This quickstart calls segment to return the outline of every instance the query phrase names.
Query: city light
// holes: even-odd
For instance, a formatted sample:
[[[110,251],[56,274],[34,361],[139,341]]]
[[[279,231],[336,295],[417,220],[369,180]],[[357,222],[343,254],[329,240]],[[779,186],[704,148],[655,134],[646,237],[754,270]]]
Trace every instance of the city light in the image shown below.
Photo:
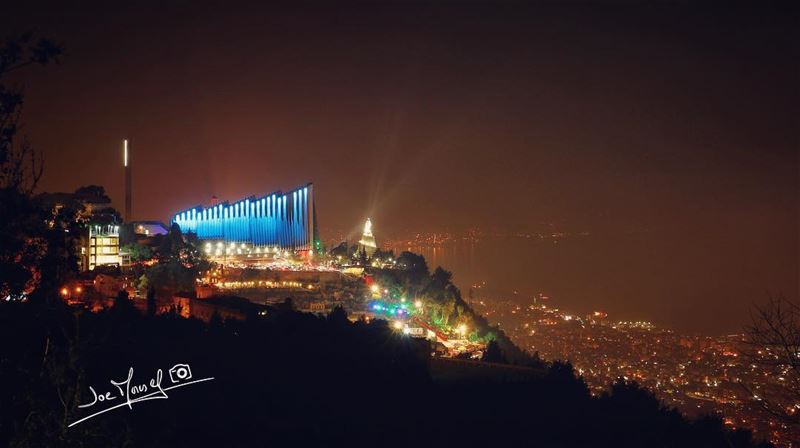
[[[408,311],[406,305],[398,305],[386,304],[382,302],[374,302],[370,305],[369,309],[375,312],[388,315],[398,316],[402,317],[408,315]]]

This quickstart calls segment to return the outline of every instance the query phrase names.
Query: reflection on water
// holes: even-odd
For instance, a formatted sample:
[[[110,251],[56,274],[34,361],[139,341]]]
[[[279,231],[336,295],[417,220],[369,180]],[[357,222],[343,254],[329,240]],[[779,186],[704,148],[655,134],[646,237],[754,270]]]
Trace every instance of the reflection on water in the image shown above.
[[[466,296],[469,288],[480,287],[480,291],[474,291],[475,296],[498,296],[507,297],[514,294],[530,298],[546,289],[549,283],[540,278],[547,259],[552,264],[554,248],[550,246],[564,245],[564,241],[545,240],[509,237],[496,237],[479,241],[465,240],[452,240],[445,244],[434,246],[395,246],[390,248],[397,254],[405,250],[424,255],[431,271],[439,266],[453,273],[455,283]]]
[[[653,260],[653,254],[656,249],[640,236],[619,234],[614,236],[574,235],[564,238],[542,238],[519,236],[491,236],[476,241],[453,239],[444,244],[413,247],[391,247],[397,255],[403,250],[410,250],[425,257],[431,270],[439,265],[453,273],[455,284],[460,288],[465,299],[470,297],[470,288],[478,284],[483,287],[472,290],[473,297],[484,299],[516,299],[521,304],[532,303],[536,295],[543,294],[550,297],[550,305],[583,315],[596,310],[608,311],[612,319],[644,319],[664,322],[664,314],[658,310],[675,306],[668,290],[654,288],[663,272]]]
[[[397,254],[406,249],[424,255],[431,270],[440,265],[453,273],[455,283],[468,299],[471,285],[486,285],[473,291],[473,297],[513,299],[521,304],[529,303],[540,293],[550,297],[550,304],[570,312],[584,315],[597,310],[608,312],[611,320],[645,320],[679,330],[698,331],[708,334],[740,331],[748,319],[748,304],[763,295],[766,288],[779,286],[781,277],[759,263],[751,255],[754,249],[739,243],[733,244],[729,239],[708,234],[700,245],[693,238],[679,238],[658,232],[641,231],[541,236],[485,236],[479,239],[451,238],[440,244],[421,244],[416,247],[391,247]]]

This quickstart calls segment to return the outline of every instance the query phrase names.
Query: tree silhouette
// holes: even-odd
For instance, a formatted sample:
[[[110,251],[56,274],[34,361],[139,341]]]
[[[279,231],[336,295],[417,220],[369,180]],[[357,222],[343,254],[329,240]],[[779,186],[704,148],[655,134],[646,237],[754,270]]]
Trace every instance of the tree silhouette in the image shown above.
[[[499,346],[496,341],[492,340],[487,345],[485,351],[483,355],[482,360],[486,362],[498,363],[502,363],[504,364],[508,362]]]
[[[7,74],[33,64],[44,65],[57,60],[62,50],[47,39],[35,39],[31,33],[10,37],[0,48],[0,217],[0,273],[0,300],[25,298],[25,294],[31,294],[39,285],[42,275],[41,263],[48,251],[48,243],[57,242],[58,238],[47,233],[64,230],[46,227],[46,214],[33,203],[30,196],[41,176],[43,167],[41,157],[24,137],[19,136],[22,114],[23,92],[21,88],[7,85],[5,78]],[[49,274],[59,274],[58,269],[49,269]],[[57,282],[60,278],[48,278],[50,284]]]
[[[0,49],[0,188],[4,189],[8,188],[28,195],[33,191],[41,176],[43,168],[41,157],[24,137],[20,138],[18,134],[21,124],[21,114],[24,95],[21,88],[8,86],[3,80],[4,76],[11,72],[33,64],[44,65],[57,61],[63,50],[48,39],[35,39],[31,32],[7,39]]]
[[[340,257],[344,260],[349,260],[349,253],[348,246],[347,242],[342,242],[330,250],[329,254],[334,258]]]
[[[754,307],[751,313],[751,324],[747,330],[748,336],[748,349],[743,352],[753,363],[760,365],[777,376],[783,377],[782,387],[776,390],[761,387],[757,384],[740,384],[750,397],[758,397],[759,403],[764,410],[786,423],[795,427],[800,427],[800,415],[794,405],[800,397],[800,305],[782,296],[769,298],[765,305]]]
[[[156,292],[154,287],[151,286],[147,288],[146,300],[147,302],[147,314],[153,317],[156,313],[157,304],[156,299]]]
[[[429,344],[398,335],[382,321],[349,323],[341,309],[323,317],[300,313],[283,304],[263,315],[256,314],[244,321],[213,319],[207,324],[170,313],[154,316],[128,309],[125,293],[121,293],[113,309],[94,314],[60,304],[48,309],[29,303],[0,305],[0,341],[16,340],[5,348],[0,359],[0,446],[253,446],[269,434],[270,445],[353,446],[407,446],[416,444],[446,446],[530,446],[533,433],[537,445],[567,447],[606,446],[755,447],[751,433],[731,432],[714,420],[690,421],[661,405],[651,394],[632,383],[617,382],[600,398],[593,397],[569,364],[557,363],[537,374],[513,375],[518,369],[502,367],[479,379],[453,380],[433,369]],[[212,382],[169,393],[169,399],[134,404],[131,410],[108,412],[69,429],[65,425],[101,408],[81,409],[76,405],[91,402],[90,385],[98,391],[111,379],[120,380],[133,365],[135,378],[143,382],[159,368],[166,369],[178,362],[189,363],[195,378],[216,377]],[[419,412],[435,404],[448,406],[431,425],[430,412]]]
[[[141,286],[153,287],[159,290],[167,290],[173,292],[194,292],[196,278],[203,272],[210,268],[210,264],[200,249],[197,237],[194,233],[183,234],[179,226],[174,223],[166,235],[156,235],[156,257],[159,263],[146,269],[144,273],[144,281],[140,281]]]

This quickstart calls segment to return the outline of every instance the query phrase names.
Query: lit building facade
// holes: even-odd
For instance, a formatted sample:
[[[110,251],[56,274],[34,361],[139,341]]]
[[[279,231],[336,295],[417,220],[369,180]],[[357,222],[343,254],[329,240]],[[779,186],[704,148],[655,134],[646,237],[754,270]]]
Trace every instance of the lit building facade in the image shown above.
[[[52,218],[48,220],[48,225],[52,227],[58,224],[57,217],[63,209],[75,211],[75,220],[79,231],[76,235],[75,249],[78,254],[78,267],[81,272],[92,270],[99,266],[121,266],[121,261],[119,247],[119,217],[116,211],[112,208],[110,199],[102,187],[90,186],[80,188],[73,193],[44,193],[37,195],[36,199],[43,208],[51,210]]]
[[[135,235],[146,236],[166,235],[169,229],[162,223],[158,221],[136,221],[132,222],[129,222]]]
[[[119,247],[119,226],[115,225],[89,225],[88,254],[86,254],[88,259],[88,269],[93,270],[99,266],[121,266],[121,261]]]
[[[198,239],[206,241],[206,251],[211,255],[224,255],[223,251],[235,244],[237,248],[245,248],[245,254],[256,250],[263,254],[267,250],[278,251],[318,251],[320,247],[316,226],[313,185],[311,183],[286,193],[279,191],[260,197],[253,196],[232,203],[224,202],[207,208],[197,207],[182,211],[174,215],[172,222],[178,224],[182,232],[196,234]],[[242,252],[238,249],[234,254]]]

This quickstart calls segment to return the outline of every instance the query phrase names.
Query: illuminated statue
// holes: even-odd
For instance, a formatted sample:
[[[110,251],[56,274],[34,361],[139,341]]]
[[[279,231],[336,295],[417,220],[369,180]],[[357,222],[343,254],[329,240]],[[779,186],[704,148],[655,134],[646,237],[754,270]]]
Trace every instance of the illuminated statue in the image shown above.
[[[361,238],[358,243],[360,247],[359,248],[365,251],[367,256],[371,256],[376,251],[377,247],[376,242],[374,236],[372,232],[372,224],[370,219],[368,218],[364,226],[364,230]]]
[[[372,231],[372,227],[371,220],[368,218],[365,224],[363,234],[365,236],[373,237]]]

